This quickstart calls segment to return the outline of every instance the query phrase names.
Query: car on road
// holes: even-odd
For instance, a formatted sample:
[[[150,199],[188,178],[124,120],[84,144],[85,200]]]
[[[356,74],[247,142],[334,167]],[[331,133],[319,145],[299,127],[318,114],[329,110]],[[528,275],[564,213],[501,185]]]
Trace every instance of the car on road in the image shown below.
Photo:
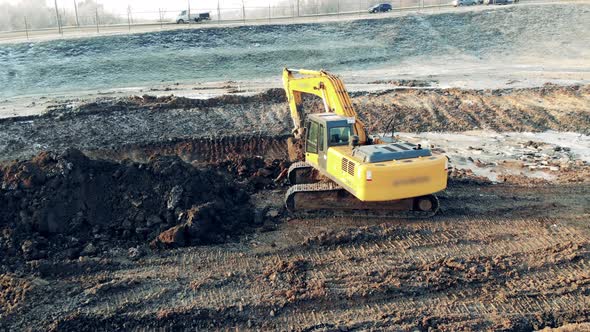
[[[459,6],[467,6],[476,5],[478,4],[478,0],[453,0],[452,5],[456,7]]]
[[[189,21],[198,22],[203,21],[210,20],[210,16],[209,12],[195,13],[191,13],[189,18],[188,10],[184,10],[180,12],[175,21],[178,24],[188,23]]]
[[[371,13],[388,12],[392,10],[392,5],[387,3],[381,3],[379,4],[378,4],[369,8],[368,12]]]
[[[517,0],[484,0],[484,4],[487,5],[497,4],[498,5],[507,4],[511,4],[516,3],[519,1]]]

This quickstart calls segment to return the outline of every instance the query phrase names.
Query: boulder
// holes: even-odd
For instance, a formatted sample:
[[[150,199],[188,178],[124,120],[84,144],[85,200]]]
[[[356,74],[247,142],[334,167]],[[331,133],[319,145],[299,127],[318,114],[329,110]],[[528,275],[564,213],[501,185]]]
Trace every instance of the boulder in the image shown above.
[[[174,210],[179,204],[181,200],[183,192],[184,192],[183,188],[179,185],[175,185],[168,194],[167,205],[168,210]]]
[[[97,250],[97,249],[92,243],[88,243],[84,248],[80,254],[82,256],[90,256],[96,254]]]
[[[169,248],[186,246],[188,244],[187,227],[184,223],[170,228],[159,234],[157,238],[151,242],[151,247]]]

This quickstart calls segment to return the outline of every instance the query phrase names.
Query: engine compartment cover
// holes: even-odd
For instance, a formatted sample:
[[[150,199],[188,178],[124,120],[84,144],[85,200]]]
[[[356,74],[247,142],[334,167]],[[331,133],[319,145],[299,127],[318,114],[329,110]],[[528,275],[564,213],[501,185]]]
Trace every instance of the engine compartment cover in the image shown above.
[[[411,144],[404,142],[396,142],[394,143],[372,145],[367,145],[355,147],[352,152],[353,156],[365,162],[373,163],[380,162],[430,156],[432,155],[431,150],[422,148],[417,145]]]

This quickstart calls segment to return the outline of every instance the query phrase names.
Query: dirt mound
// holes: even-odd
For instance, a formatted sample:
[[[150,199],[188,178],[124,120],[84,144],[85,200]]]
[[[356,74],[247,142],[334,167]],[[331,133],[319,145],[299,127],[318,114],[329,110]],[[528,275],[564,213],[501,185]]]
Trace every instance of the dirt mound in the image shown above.
[[[548,84],[537,88],[482,90],[448,89],[400,89],[375,92],[355,92],[350,94],[355,108],[371,133],[389,133],[393,130],[398,132],[455,131],[464,131],[481,129],[492,130],[500,132],[511,131],[521,132],[526,131],[536,132],[550,130],[579,132],[585,134],[590,134],[590,114],[588,110],[590,103],[590,86],[562,86]],[[323,112],[324,108],[320,98],[305,95],[303,101],[305,111],[314,112]]]
[[[69,150],[62,154],[43,153],[28,161],[15,162],[3,168],[0,172],[1,185],[0,196],[0,226],[2,230],[1,245],[3,266],[8,266],[21,260],[34,260],[48,258],[75,258],[79,256],[92,256],[117,243],[126,246],[138,245],[157,238],[168,246],[221,242],[228,235],[246,231],[253,220],[253,210],[249,202],[249,195],[229,175],[210,169],[197,169],[175,157],[155,157],[146,164],[126,162],[120,163],[92,160],[77,150]],[[189,225],[190,229],[182,239],[166,238],[174,229]]]
[[[492,183],[488,178],[481,176],[475,175],[473,171],[469,169],[464,169],[452,168],[449,177],[449,185],[452,185],[454,183],[467,183],[481,185],[491,184]]]
[[[398,87],[428,87],[434,84],[436,84],[439,82],[435,80],[427,80],[403,79],[400,79],[396,80],[378,80],[370,82],[368,83],[373,84],[387,84]]]
[[[548,84],[540,88],[488,90],[436,89],[429,90],[407,89],[376,93],[369,93],[353,98],[353,104],[372,132],[389,132],[393,129],[405,132],[446,131],[463,131],[477,129],[487,129],[497,131],[530,131],[534,132],[550,130],[580,132],[588,135],[590,126],[590,114],[587,109],[590,102],[590,86],[560,86]],[[393,126],[388,124],[393,118]]]
[[[287,101],[284,89],[274,88],[251,96],[227,95],[206,99],[193,99],[182,97],[178,97],[173,95],[158,97],[147,95],[131,97],[129,100],[131,104],[145,108],[152,109],[172,109],[185,108],[183,109],[210,107],[248,103],[281,103]]]
[[[286,102],[286,96],[283,89],[273,88],[252,96],[226,95],[205,99],[195,99],[172,95],[156,96],[146,94],[141,96],[135,96],[120,98],[105,97],[96,99],[95,101],[78,103],[67,103],[50,106],[43,117],[56,117],[62,120],[67,117],[78,115],[88,115],[100,113],[111,112],[130,111],[139,109],[149,111],[159,111],[175,109],[201,109],[221,106],[236,105],[250,103],[281,103]],[[2,121],[10,121],[5,119]]]

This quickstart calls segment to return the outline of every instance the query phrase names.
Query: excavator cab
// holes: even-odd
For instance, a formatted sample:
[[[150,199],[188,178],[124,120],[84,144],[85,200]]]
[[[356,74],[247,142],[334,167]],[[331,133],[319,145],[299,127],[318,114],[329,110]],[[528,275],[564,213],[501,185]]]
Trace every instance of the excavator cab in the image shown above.
[[[352,126],[354,119],[348,118],[332,113],[321,113],[317,114],[311,114],[307,116],[305,126],[306,139],[305,140],[305,160],[309,163],[324,170],[327,168],[327,152],[330,147],[341,146],[349,146],[353,136],[353,130]]]

